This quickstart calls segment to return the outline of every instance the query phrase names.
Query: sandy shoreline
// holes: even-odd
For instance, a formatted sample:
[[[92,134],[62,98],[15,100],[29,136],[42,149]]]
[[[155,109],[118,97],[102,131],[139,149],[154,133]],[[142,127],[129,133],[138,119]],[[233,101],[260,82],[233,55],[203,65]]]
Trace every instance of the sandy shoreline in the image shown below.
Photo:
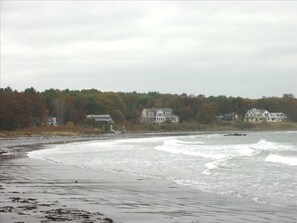
[[[28,138],[0,141],[1,149],[4,153],[0,157],[0,192],[1,196],[0,211],[0,222],[128,222],[210,222],[297,222],[297,214],[296,207],[284,207],[261,204],[234,196],[216,195],[203,192],[189,188],[180,186],[166,180],[133,176],[118,173],[100,172],[33,159],[26,157],[25,152],[35,149],[40,149],[45,143],[58,143],[109,138],[113,136],[106,136],[102,137],[88,137]],[[130,137],[140,137],[140,135]]]

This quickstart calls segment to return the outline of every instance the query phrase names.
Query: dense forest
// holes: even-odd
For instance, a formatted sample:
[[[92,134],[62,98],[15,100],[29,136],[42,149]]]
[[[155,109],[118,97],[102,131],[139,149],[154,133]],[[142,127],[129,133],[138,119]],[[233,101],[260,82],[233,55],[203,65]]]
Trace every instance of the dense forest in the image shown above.
[[[55,116],[61,125],[71,122],[77,125],[85,123],[87,114],[110,114],[114,121],[119,122],[127,121],[131,123],[138,123],[143,108],[160,107],[168,107],[172,108],[175,114],[179,116],[181,122],[195,122],[203,124],[211,124],[216,122],[216,116],[233,112],[243,118],[247,110],[254,107],[268,110],[270,112],[284,112],[288,117],[288,121],[297,122],[297,99],[291,94],[285,94],[281,97],[264,97],[260,99],[252,99],[237,97],[216,96],[192,95],[183,94],[179,95],[175,94],[163,94],[156,92],[141,93],[133,92],[128,93],[118,92],[102,92],[96,89],[82,90],[67,90],[49,89],[42,92],[38,92],[33,88],[28,88],[20,92],[7,87],[0,89],[0,129],[5,130],[11,130],[20,129],[32,126],[37,126],[42,125],[48,116]]]

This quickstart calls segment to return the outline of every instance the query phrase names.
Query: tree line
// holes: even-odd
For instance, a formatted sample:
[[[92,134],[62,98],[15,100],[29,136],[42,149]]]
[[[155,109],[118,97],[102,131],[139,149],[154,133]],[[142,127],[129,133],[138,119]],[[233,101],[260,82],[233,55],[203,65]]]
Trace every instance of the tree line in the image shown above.
[[[68,90],[50,89],[40,92],[33,88],[29,88],[19,92],[8,87],[0,89],[0,129],[5,130],[13,130],[42,125],[48,116],[52,116],[57,117],[59,123],[63,125],[68,122],[72,122],[75,124],[84,124],[87,114],[110,114],[114,121],[119,122],[128,121],[132,123],[138,123],[143,108],[163,108],[168,107],[173,109],[174,113],[180,117],[180,121],[185,122],[190,122],[194,121],[203,124],[210,124],[215,123],[217,116],[234,112],[243,118],[247,110],[254,108],[266,109],[270,112],[284,112],[288,117],[288,121],[297,122],[297,99],[291,94],[285,94],[281,97],[264,97],[260,99],[252,99],[237,97],[215,96],[176,94],[164,94],[157,92],[140,93],[136,92],[102,92],[96,89],[80,90]]]

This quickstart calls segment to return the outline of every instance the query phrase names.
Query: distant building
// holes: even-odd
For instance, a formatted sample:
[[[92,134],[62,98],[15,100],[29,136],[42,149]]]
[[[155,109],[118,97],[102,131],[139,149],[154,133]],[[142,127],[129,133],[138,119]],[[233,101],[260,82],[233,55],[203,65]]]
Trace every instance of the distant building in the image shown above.
[[[173,110],[170,108],[146,108],[144,109],[143,109],[141,117],[141,123],[155,124],[159,124],[163,123],[167,121],[174,123],[178,123],[179,121],[179,117],[173,114]]]
[[[86,117],[89,122],[90,120],[92,124],[93,122],[96,123],[106,124],[110,124],[114,123],[110,115],[106,114],[102,115],[90,115],[92,114],[86,116]]]
[[[226,114],[218,116],[217,115],[217,120],[220,121],[234,121],[238,119],[239,119],[239,115],[234,112]]]
[[[253,109],[248,110],[246,114],[245,113],[244,121],[247,122],[256,122],[256,123],[265,121],[268,122],[274,122],[285,121],[287,120],[287,116],[283,113],[282,112],[276,113],[271,113],[266,110],[253,108]]]
[[[47,120],[47,124],[50,126],[57,126],[58,125],[57,121],[57,117],[48,117]]]
[[[272,122],[287,121],[287,117],[284,113],[280,112],[278,113],[270,113],[270,120],[268,120]]]

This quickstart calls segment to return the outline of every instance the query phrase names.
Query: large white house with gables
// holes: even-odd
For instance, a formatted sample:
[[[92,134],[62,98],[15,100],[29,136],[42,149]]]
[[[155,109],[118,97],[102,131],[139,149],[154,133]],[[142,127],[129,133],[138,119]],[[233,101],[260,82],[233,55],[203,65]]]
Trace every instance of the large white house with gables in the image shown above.
[[[271,113],[266,110],[262,109],[253,108],[253,109],[248,110],[246,114],[245,113],[244,121],[247,122],[264,122],[262,121],[271,122],[276,122],[285,121],[287,120],[287,116],[283,113],[281,112],[275,113]]]
[[[173,114],[173,110],[170,108],[146,108],[142,110],[141,120],[140,118],[141,123],[155,124],[159,124],[163,123],[167,121],[174,123],[178,123],[179,121],[179,117]]]

